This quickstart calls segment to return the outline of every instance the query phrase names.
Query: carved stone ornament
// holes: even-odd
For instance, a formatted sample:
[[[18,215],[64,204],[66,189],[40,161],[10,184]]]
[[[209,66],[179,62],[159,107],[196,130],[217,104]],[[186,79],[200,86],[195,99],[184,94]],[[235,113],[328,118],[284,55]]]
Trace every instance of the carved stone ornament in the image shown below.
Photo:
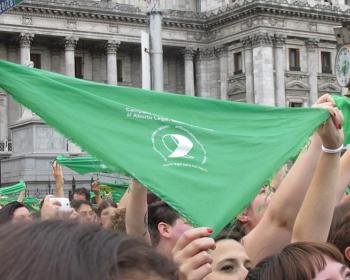
[[[258,33],[253,36],[253,43],[252,41],[253,47],[266,46],[272,46],[272,41],[273,37],[270,35],[266,33]]]
[[[286,36],[281,34],[276,34],[274,38],[273,39],[274,45],[277,47],[283,47],[285,44]]]
[[[220,47],[215,47],[215,53],[219,56],[227,56],[228,54],[228,50],[226,46],[218,46]]]
[[[116,54],[117,51],[120,45],[120,41],[115,40],[111,40],[107,42],[105,46],[107,51],[107,54]]]
[[[245,37],[241,39],[242,45],[244,48],[251,48],[252,46],[252,38],[250,36],[246,36],[248,37]]]
[[[78,38],[72,37],[66,37],[65,40],[65,49],[68,50],[75,50],[75,48],[77,44]]]
[[[22,19],[22,24],[25,25],[32,25],[32,17],[30,16],[23,16]]]
[[[305,44],[307,48],[308,51],[314,51],[317,47],[318,49],[319,43],[319,39],[307,39],[305,42]]]
[[[19,37],[20,42],[20,46],[23,47],[29,48],[31,45],[31,43],[34,37],[34,34],[28,33],[21,33]]]
[[[182,51],[182,52],[184,56],[184,59],[188,60],[192,60],[196,54],[196,50],[195,50],[192,48],[187,48]]]
[[[199,54],[199,58],[202,59],[209,59],[215,56],[215,52],[214,48],[202,48],[204,49],[200,49],[198,53]]]

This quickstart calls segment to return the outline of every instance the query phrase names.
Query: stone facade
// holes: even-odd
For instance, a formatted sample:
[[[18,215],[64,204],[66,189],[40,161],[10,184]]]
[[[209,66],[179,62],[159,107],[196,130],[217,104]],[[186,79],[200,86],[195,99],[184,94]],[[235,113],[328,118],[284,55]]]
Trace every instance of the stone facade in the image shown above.
[[[337,49],[333,28],[350,19],[350,7],[342,0],[333,1],[315,0],[188,0],[172,1],[160,0],[159,4],[163,12],[163,58],[164,90],[174,93],[280,106],[304,106],[312,104],[324,92],[341,92],[334,75],[334,62]],[[118,85],[142,87],[140,33],[148,30],[148,1],[141,0],[93,1],[74,0],[26,0],[19,6],[0,16],[0,58],[30,66],[30,60],[36,67],[80,78]],[[34,114],[18,104],[4,92],[0,92],[0,151],[2,184],[12,184],[23,178],[31,189],[43,191],[52,179],[49,162],[58,154],[75,154],[81,152],[79,148],[49,127]],[[90,177],[74,175],[77,183],[88,185]],[[66,181],[72,181],[73,173],[65,169]]]

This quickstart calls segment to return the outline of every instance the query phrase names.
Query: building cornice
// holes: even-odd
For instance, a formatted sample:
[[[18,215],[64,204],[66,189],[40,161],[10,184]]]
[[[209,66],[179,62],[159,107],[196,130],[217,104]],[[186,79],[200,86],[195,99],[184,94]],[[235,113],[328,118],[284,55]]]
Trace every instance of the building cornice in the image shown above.
[[[287,0],[241,0],[217,10],[204,13],[198,13],[191,11],[163,10],[163,26],[170,28],[177,28],[210,32],[208,31],[246,18],[259,15],[278,16],[304,19],[307,20],[319,20],[337,23],[350,20],[350,7],[346,10],[342,10],[339,6],[320,3],[312,5],[310,0],[295,0],[289,4]],[[121,23],[137,24],[144,25],[148,23],[147,11],[131,5],[108,2],[85,1],[79,0],[27,0],[7,13],[18,13],[28,15],[38,15],[50,17],[61,17],[85,20],[104,21],[112,22],[116,24]]]

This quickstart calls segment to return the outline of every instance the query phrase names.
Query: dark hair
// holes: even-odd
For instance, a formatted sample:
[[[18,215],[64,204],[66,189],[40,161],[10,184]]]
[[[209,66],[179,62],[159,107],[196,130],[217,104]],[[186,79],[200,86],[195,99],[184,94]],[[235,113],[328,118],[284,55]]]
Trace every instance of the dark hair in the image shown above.
[[[334,235],[337,230],[339,226],[343,221],[346,216],[350,214],[350,201],[346,201],[335,207],[331,225],[329,235],[328,240]]]
[[[84,200],[74,200],[70,202],[70,206],[75,210],[78,211],[81,206],[83,205],[87,205],[91,207],[93,210],[93,208],[92,204],[88,201]]]
[[[168,205],[164,202],[163,201],[160,201],[153,203],[148,206],[148,225],[151,239],[153,246],[157,246],[160,240],[160,235],[158,229],[158,224],[162,222],[166,223],[170,225],[174,225],[175,221],[180,217],[177,212],[176,212]]]
[[[113,207],[116,208],[117,206],[115,202],[109,199],[104,199],[98,206],[97,210],[96,212],[98,217],[100,217],[103,210],[109,208],[109,207]]]
[[[3,224],[11,221],[14,215],[14,212],[19,208],[25,207],[24,204],[16,201],[9,203],[6,205],[1,209],[0,210],[0,224]]]
[[[333,228],[333,230],[329,236],[328,241],[329,242],[333,244],[338,248],[345,258],[344,259],[348,266],[350,266],[350,260],[345,256],[345,252],[346,248],[350,246],[350,240],[349,242],[350,232],[350,213],[343,218],[341,224],[340,222],[334,230]]]
[[[266,258],[256,265],[248,274],[246,280],[264,280],[279,279],[290,280],[313,279],[316,275],[316,274],[324,269],[326,265],[326,257],[327,257],[337,262],[344,263],[344,260],[341,254],[336,247],[328,243],[306,242],[296,242],[298,243],[293,243],[285,247],[280,253]]]
[[[89,201],[90,201],[90,193],[87,189],[83,187],[84,188],[78,188],[74,190],[72,197],[74,197],[74,194],[84,195],[86,200]]]
[[[137,280],[145,279],[135,276],[148,274],[158,276],[162,276],[166,279],[176,279],[176,267],[174,263],[154,251],[151,247],[141,240],[116,234],[93,224],[78,224],[71,221],[49,220],[36,223],[11,224],[0,228],[0,274],[2,280],[39,280],[43,279],[58,280],[74,280],[78,279],[93,280],[114,280],[123,279],[127,276]]]

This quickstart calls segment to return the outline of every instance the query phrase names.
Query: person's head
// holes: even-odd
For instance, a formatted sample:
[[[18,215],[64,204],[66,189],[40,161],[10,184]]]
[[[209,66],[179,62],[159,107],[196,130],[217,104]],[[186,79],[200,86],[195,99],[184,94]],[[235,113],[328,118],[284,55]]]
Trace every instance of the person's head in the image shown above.
[[[263,216],[271,200],[272,195],[273,191],[267,187],[263,187],[259,193],[245,210],[239,215],[237,217],[238,222],[241,224],[246,234],[250,232],[259,223]]]
[[[189,224],[176,213],[172,208],[162,201],[161,201],[150,204],[148,207],[148,225],[152,243],[155,248],[164,255],[169,256],[171,255],[171,251],[175,245],[180,236],[187,230],[193,228],[190,224]]]
[[[115,210],[117,206],[116,203],[111,200],[103,200],[99,205],[97,211],[97,216],[99,217],[101,225],[104,227],[106,227],[110,218],[111,214],[112,214],[113,210]]]
[[[90,201],[90,192],[85,188],[78,188],[74,190],[73,195],[73,200],[83,200]]]
[[[22,203],[18,202],[15,201],[8,204],[3,207],[0,211],[0,224],[3,224],[11,221],[11,222],[15,223],[25,221],[31,220],[31,216],[30,213],[26,207]]]
[[[74,280],[78,279],[91,280],[149,280],[153,279],[166,280],[176,280],[176,266],[169,260],[163,257],[141,240],[116,234],[93,224],[79,224],[71,221],[50,220],[34,223],[11,224],[7,226],[2,226],[0,232],[0,274],[2,280],[39,280],[43,279],[58,280]]]
[[[95,222],[95,219],[96,215],[90,202],[89,202],[85,200],[75,200],[71,201],[71,207],[79,214],[80,218],[79,220],[83,223],[91,223]]]
[[[350,268],[350,214],[347,214],[342,220],[342,221],[337,224],[336,228],[333,229],[328,238],[328,242],[329,242],[335,245],[340,251],[342,253],[347,264]]]
[[[350,276],[350,271],[344,264],[343,258],[340,252],[332,245],[327,243],[305,242],[297,242],[287,246],[279,253],[263,260],[259,263],[248,273],[247,280],[260,280],[281,279],[290,280],[311,279],[315,280],[334,279],[344,280]]]
[[[243,245],[236,240],[239,234],[230,234],[222,233],[215,239],[216,243],[216,248],[209,252],[213,260],[212,267],[212,272],[206,276],[203,280],[244,280],[248,272],[252,265]]]

